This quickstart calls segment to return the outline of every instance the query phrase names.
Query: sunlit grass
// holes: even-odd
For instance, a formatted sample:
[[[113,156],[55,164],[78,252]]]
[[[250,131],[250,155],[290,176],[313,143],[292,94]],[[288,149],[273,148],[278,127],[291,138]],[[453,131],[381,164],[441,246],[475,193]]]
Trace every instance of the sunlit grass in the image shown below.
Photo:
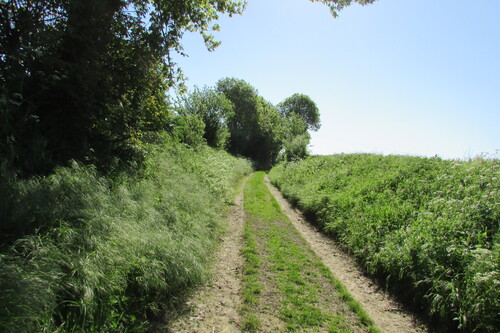
[[[242,295],[243,303],[241,311],[243,316],[243,328],[248,331],[254,331],[258,330],[260,326],[260,322],[258,318],[254,313],[259,305],[259,297],[262,290],[262,286],[259,280],[259,270],[261,261],[257,249],[256,241],[247,222],[243,235],[245,242],[242,252],[245,262],[243,270],[243,290]]]
[[[291,202],[299,206],[311,221],[319,225],[345,248],[356,256],[369,273],[386,281],[388,285],[400,295],[425,309],[435,321],[450,329],[458,328],[464,331],[495,331],[498,324],[496,310],[499,306],[499,268],[498,222],[500,218],[499,195],[500,161],[479,159],[468,161],[448,161],[436,159],[396,156],[384,156],[362,154],[310,158],[304,161],[275,167],[270,174],[271,179]]]
[[[1,178],[0,191],[4,199],[0,205],[2,220],[1,229],[5,244],[0,255],[0,331],[7,332],[70,331],[100,332],[105,331],[147,330],[147,322],[180,297],[190,288],[203,282],[208,274],[209,254],[214,247],[222,228],[222,215],[225,205],[232,199],[235,182],[251,169],[249,163],[235,158],[224,152],[207,149],[194,151],[169,141],[153,149],[143,168],[133,176],[124,176],[118,181],[103,178],[93,167],[74,164],[69,168],[60,168],[51,176],[27,180]]]
[[[253,256],[258,255],[259,263],[252,271],[253,280],[259,279],[257,283],[265,283],[265,288],[276,289],[273,293],[279,294],[274,301],[276,307],[274,315],[283,322],[287,331],[293,331],[307,329],[322,329],[326,327],[332,332],[349,332],[353,323],[345,318],[342,313],[332,312],[329,302],[338,302],[337,308],[347,311],[349,306],[358,318],[357,323],[374,332],[378,332],[371,321],[358,303],[354,301],[342,285],[333,277],[329,271],[314,254],[280,209],[279,205],[267,188],[263,181],[264,173],[260,172],[253,175],[247,183],[245,190],[245,209],[248,214],[246,232],[246,247],[252,247],[251,256],[246,255],[247,265],[251,264]],[[266,272],[262,271],[262,261],[266,263]],[[262,281],[263,273],[267,275],[266,282]],[[258,312],[258,307],[254,306],[251,310]],[[251,285],[247,281],[245,289]],[[350,303],[346,307],[345,302]]]

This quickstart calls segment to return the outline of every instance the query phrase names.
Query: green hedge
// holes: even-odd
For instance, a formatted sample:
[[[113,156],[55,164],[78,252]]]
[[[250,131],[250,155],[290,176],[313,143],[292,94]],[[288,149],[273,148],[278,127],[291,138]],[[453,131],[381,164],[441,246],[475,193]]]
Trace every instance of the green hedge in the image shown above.
[[[0,206],[2,246],[0,257],[0,332],[64,331],[103,331],[148,330],[147,320],[183,294],[185,290],[203,281],[207,274],[209,255],[223,227],[221,223],[224,209],[231,200],[236,181],[252,169],[246,160],[234,158],[225,152],[202,147],[195,151],[164,138],[161,144],[147,147],[149,152],[143,167],[131,176],[122,175],[111,180],[102,176],[92,167],[74,163],[71,167],[58,169],[50,176],[20,181],[4,172],[0,181]]]
[[[471,332],[496,332],[500,324],[499,236],[500,200],[499,191],[500,161],[480,159],[468,161],[452,161],[430,158],[354,154],[350,155],[318,156],[303,161],[280,165],[271,170],[270,178],[292,202],[299,206],[306,214],[359,259],[369,273],[386,281],[389,286],[409,301],[420,305],[438,325],[447,330],[456,329]]]

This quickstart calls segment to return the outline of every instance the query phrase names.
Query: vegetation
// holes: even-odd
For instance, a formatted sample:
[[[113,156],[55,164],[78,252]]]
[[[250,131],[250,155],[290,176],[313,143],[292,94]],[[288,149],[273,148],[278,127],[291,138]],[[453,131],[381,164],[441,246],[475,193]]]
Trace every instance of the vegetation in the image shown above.
[[[291,160],[307,156],[308,129],[316,129],[302,111],[285,103],[281,111],[258,95],[256,90],[243,80],[223,79],[213,88],[197,89],[174,104],[165,96],[174,83],[182,86],[182,72],[171,59],[171,52],[183,54],[181,39],[185,31],[200,32],[209,51],[218,46],[210,32],[220,29],[215,22],[219,16],[241,14],[245,6],[244,0],[153,0],[1,0],[0,6],[0,214],[2,218],[0,226],[0,330],[8,332],[51,331],[138,331],[147,329],[147,322],[182,295],[185,290],[203,281],[209,259],[206,254],[213,246],[221,227],[220,218],[224,205],[231,201],[234,181],[251,170],[249,161],[232,157],[221,149],[250,158],[259,168],[269,168],[279,160]],[[375,0],[322,0],[334,13],[353,2],[370,3]]]
[[[194,146],[205,143],[212,147],[217,148],[226,149],[230,135],[227,124],[229,120],[234,114],[234,105],[227,99],[225,95],[218,93],[212,89],[206,87],[203,89],[196,88],[190,94],[181,96],[181,100],[177,109],[177,119],[180,124],[195,124],[187,128],[183,126],[175,126],[174,131],[180,134],[179,139]]]
[[[218,148],[224,148],[234,155],[247,157],[253,161],[255,166],[260,169],[268,169],[279,160],[285,160],[289,161],[306,157],[308,153],[307,149],[310,139],[309,130],[316,130],[320,128],[319,111],[314,102],[308,96],[301,94],[295,94],[276,107],[260,96],[255,88],[243,80],[232,78],[220,79],[215,88],[206,87],[202,89],[196,88],[189,94],[182,97],[176,102],[173,132],[178,139],[191,146],[206,144]]]
[[[263,314],[276,318],[279,322],[265,323],[268,330],[293,331],[311,329],[332,332],[350,332],[354,330],[378,331],[366,314],[317,257],[280,209],[278,204],[264,183],[265,172],[259,172],[252,175],[245,188],[245,209],[248,214],[246,227],[244,236],[246,243],[243,253],[246,260],[244,271],[244,299],[243,314],[247,330],[259,330],[263,324],[260,320]]]
[[[309,1],[316,2],[320,2],[328,6],[334,18],[338,16],[338,12],[342,10],[344,8],[351,5],[353,3],[357,3],[363,5],[365,5],[373,3],[377,1],[378,0],[311,0]]]
[[[117,161],[137,161],[140,157],[136,143],[144,133],[172,128],[173,123],[171,110],[165,98],[167,90],[176,83],[182,82],[182,72],[171,59],[171,52],[184,54],[181,39],[186,31],[200,32],[209,50],[214,50],[219,44],[210,33],[220,29],[214,22],[222,15],[242,14],[246,3],[244,0],[184,0],[180,1],[158,0],[1,0],[0,5],[0,153],[3,163],[26,175],[48,174],[56,167],[74,159],[86,164],[92,163],[105,171]],[[334,15],[345,6],[350,5],[352,0],[320,0],[329,6]],[[275,142],[271,140],[266,148],[273,152]],[[354,0],[360,4],[370,3],[375,0]]]
[[[213,49],[217,44],[207,31],[218,28],[210,23],[221,13],[238,14],[243,10],[243,3],[231,0],[212,2],[189,1],[101,0],[64,0],[10,1],[0,1],[0,24],[2,31],[0,38],[0,124],[0,155],[5,157],[9,165],[28,174],[48,173],[56,166],[73,159],[106,167],[110,162],[109,156],[127,160],[138,159],[135,143],[142,133],[167,128],[170,122],[170,113],[165,97],[165,91],[179,78],[168,54],[173,51],[182,52],[180,40],[185,31],[198,31],[203,35],[208,48]]]
[[[315,131],[319,130],[320,126],[320,116],[319,111],[315,103],[309,96],[302,94],[295,94],[286,99],[278,105],[279,111],[283,116],[287,117],[291,117],[295,116],[301,119],[308,128],[309,129]]]
[[[356,256],[370,274],[381,278],[402,297],[423,308],[437,322],[447,330],[457,329],[468,332],[496,332],[500,324],[498,314],[500,308],[499,275],[499,222],[500,218],[499,197],[500,161],[479,158],[469,161],[449,161],[436,158],[426,158],[355,154],[351,155],[318,156],[299,162],[283,164],[271,169],[270,178],[290,200],[302,209],[309,217],[348,250]]]
[[[245,156],[255,161],[260,168],[269,168],[276,160],[282,145],[282,140],[283,122],[275,107],[258,95],[257,90],[245,81],[232,78],[221,79],[217,84],[217,90],[226,96],[233,104],[235,108],[235,115],[230,119],[228,124],[230,133],[229,151],[233,154]]]
[[[113,180],[102,178],[93,167],[75,163],[69,168],[58,168],[51,176],[24,180],[2,177],[0,212],[2,218],[1,233],[3,245],[0,257],[0,330],[4,332],[65,331],[107,331],[146,330],[148,321],[172,303],[190,288],[205,280],[209,255],[222,228],[221,217],[225,204],[232,201],[234,183],[251,170],[248,162],[206,147],[195,151],[177,144],[170,139],[162,139],[160,143],[149,147],[144,167],[131,175],[123,175]]]

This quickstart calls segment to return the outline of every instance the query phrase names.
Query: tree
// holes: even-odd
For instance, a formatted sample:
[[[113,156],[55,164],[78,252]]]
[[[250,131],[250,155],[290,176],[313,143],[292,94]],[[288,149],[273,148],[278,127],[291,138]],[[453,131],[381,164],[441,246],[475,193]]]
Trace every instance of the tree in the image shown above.
[[[229,147],[229,152],[247,157],[253,160],[258,168],[268,169],[279,160],[290,161],[303,158],[308,155],[307,149],[310,139],[309,130],[317,130],[320,126],[320,115],[317,107],[310,97],[302,94],[296,94],[286,99],[276,107],[259,95],[256,89],[243,80],[232,78],[225,78],[218,81],[216,88],[218,92],[223,93],[234,106],[234,115],[227,120],[230,134]]]
[[[282,156],[283,160],[290,161],[305,158],[308,154],[307,147],[310,141],[310,136],[307,130],[316,131],[321,127],[319,110],[314,101],[307,95],[297,93],[287,98],[278,105],[278,110],[285,120],[287,131],[285,136],[284,145]]]
[[[282,159],[286,161],[291,161],[295,160],[302,159],[308,156],[308,152],[307,148],[309,144],[310,140],[310,136],[308,132],[308,128],[305,122],[298,115],[292,114],[288,117],[284,117],[285,131],[282,154]]]
[[[252,137],[258,130],[258,115],[257,111],[258,103],[258,94],[255,88],[243,80],[232,78],[226,78],[218,81],[216,85],[216,90],[220,93],[224,94],[227,99],[234,105],[234,114],[229,120],[228,125],[230,133],[230,137],[228,151],[234,154],[250,157],[252,148]]]
[[[264,169],[270,169],[277,161],[280,152],[283,146],[286,130],[284,126],[284,119],[277,111],[276,107],[262,97],[259,96],[258,101],[257,114],[258,112],[258,126],[257,133],[255,133],[253,143],[252,156],[257,163],[257,167]]]
[[[358,3],[362,5],[370,4],[375,2],[378,0],[309,0],[312,2],[319,2],[324,4],[328,6],[333,16],[336,17],[338,16],[338,12],[342,10],[344,8],[351,5],[353,3]]]
[[[285,141],[283,149],[283,159],[288,162],[293,161],[300,160],[305,158],[310,155],[307,148],[310,142],[310,136],[308,132],[306,132],[295,136],[289,138],[291,139]]]
[[[201,33],[209,50],[213,50],[218,44],[209,32],[219,28],[211,22],[217,20],[219,13],[240,14],[245,2],[237,0],[178,0],[1,0],[0,5],[0,153],[8,163],[29,173],[42,173],[50,171],[53,166],[71,159],[94,162],[114,156],[126,159],[131,148],[142,132],[167,126],[171,114],[165,101],[165,90],[181,78],[182,74],[171,60],[170,52],[183,52],[180,41],[185,31],[193,31]]]
[[[200,146],[206,143],[206,142],[203,136],[205,128],[203,121],[199,115],[195,114],[190,114],[185,112],[181,109],[178,113],[173,120],[173,126],[172,133],[174,138],[188,146],[195,148]]]
[[[197,117],[202,121],[204,125],[202,137],[209,146],[216,148],[226,148],[229,138],[228,120],[234,115],[234,105],[228,100],[224,94],[218,93],[213,89],[205,87],[204,89],[195,88],[194,91],[182,99],[178,108],[179,116],[193,116]]]
[[[230,100],[234,106],[234,114],[229,120],[228,125],[230,134],[229,147],[228,151],[233,154],[247,157],[255,161],[257,168],[269,169],[276,160],[281,149],[284,135],[283,126],[283,119],[274,106],[259,95],[256,89],[243,80],[232,78],[226,78],[218,81],[216,87],[217,91],[224,94],[228,100]]]
[[[303,94],[295,94],[286,99],[278,105],[278,109],[282,115],[288,118],[292,117],[294,115],[298,116],[306,125],[309,130],[316,131],[321,127],[319,110],[316,105],[314,101],[308,96]]]

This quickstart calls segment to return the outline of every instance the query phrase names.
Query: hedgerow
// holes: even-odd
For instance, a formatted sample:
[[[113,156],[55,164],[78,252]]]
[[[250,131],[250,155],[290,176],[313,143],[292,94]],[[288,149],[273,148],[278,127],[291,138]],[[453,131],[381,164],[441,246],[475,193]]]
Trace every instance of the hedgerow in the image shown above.
[[[353,154],[349,155],[319,156],[302,161],[279,165],[271,170],[270,177],[286,196],[358,259],[370,274],[385,280],[388,286],[406,300],[418,305],[430,315],[431,319],[446,330],[453,329],[470,332],[494,332],[500,325],[498,313],[500,309],[499,242],[498,226],[500,215],[499,184],[500,160],[479,158],[468,161],[454,161],[429,158]]]

